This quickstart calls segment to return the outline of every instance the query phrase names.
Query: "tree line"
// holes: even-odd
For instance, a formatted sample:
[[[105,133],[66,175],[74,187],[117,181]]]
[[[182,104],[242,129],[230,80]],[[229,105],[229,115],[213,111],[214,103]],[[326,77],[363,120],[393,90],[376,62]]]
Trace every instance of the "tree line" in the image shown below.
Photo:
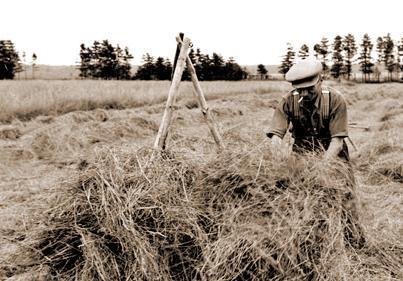
[[[353,72],[353,65],[358,63],[364,82],[371,81],[380,81],[382,67],[388,74],[385,80],[390,81],[399,76],[403,69],[403,38],[398,42],[394,41],[389,34],[377,38],[375,45],[378,60],[373,59],[372,55],[374,44],[368,34],[363,35],[362,43],[358,46],[352,33],[345,36],[336,35],[331,45],[327,38],[323,37],[321,41],[313,46],[313,55],[322,62],[324,73],[326,77],[330,76],[336,79],[343,77],[350,80]],[[81,78],[100,79],[112,79],[125,80],[129,79],[148,80],[170,80],[172,71],[172,64],[169,59],[161,57],[156,58],[148,53],[143,56],[143,62],[134,74],[130,62],[133,56],[127,47],[114,46],[108,40],[95,41],[91,46],[80,45],[80,60],[78,68]],[[219,53],[203,54],[199,48],[195,49],[191,47],[189,56],[193,63],[200,80],[204,81],[217,80],[240,80],[248,78],[248,72],[243,68],[231,57],[227,61]],[[13,79],[16,73],[23,71],[27,66],[25,53],[23,53],[23,64],[11,40],[0,40],[0,79]],[[279,67],[279,73],[285,74],[295,62],[296,58],[305,59],[310,55],[309,45],[303,44],[296,54],[292,45],[288,43],[286,52]],[[268,72],[263,64],[259,64],[257,71],[261,79],[268,79]],[[32,56],[32,78],[34,78],[34,73],[37,57],[35,52]],[[185,68],[182,79],[191,80]]]
[[[377,60],[375,65],[372,55],[374,45],[368,34],[364,34],[361,43],[358,48],[355,38],[351,33],[344,36],[336,35],[331,46],[327,37],[323,37],[321,41],[313,46],[313,53],[316,58],[321,60],[325,76],[331,76],[337,79],[343,77],[350,80],[352,75],[352,68],[353,64],[358,63],[363,76],[363,82],[371,81],[371,77],[377,81],[380,81],[381,73],[380,67],[382,66],[388,73],[386,80],[392,82],[394,73],[398,80],[403,69],[403,37],[399,42],[395,42],[389,34],[377,38],[376,43]],[[303,44],[296,55],[292,45],[288,42],[286,52],[282,59],[281,64],[279,67],[279,72],[285,75],[295,62],[296,58],[305,59],[309,56],[310,51],[308,46]],[[329,54],[331,56],[329,61]]]
[[[85,78],[118,79],[155,80],[170,80],[173,66],[169,59],[161,57],[155,58],[147,52],[143,57],[143,64],[139,66],[135,74],[131,76],[131,67],[129,62],[133,57],[129,52],[127,47],[123,50],[118,46],[115,47],[106,40],[101,42],[95,41],[92,46],[88,47],[81,43],[80,58],[81,60],[79,68],[80,72],[80,77]],[[214,53],[210,56],[209,54],[204,54],[198,49],[190,48],[189,57],[193,62],[200,81],[219,80],[240,80],[246,78],[247,74],[233,58],[226,60],[218,53]],[[190,80],[189,72],[185,69],[182,80]]]

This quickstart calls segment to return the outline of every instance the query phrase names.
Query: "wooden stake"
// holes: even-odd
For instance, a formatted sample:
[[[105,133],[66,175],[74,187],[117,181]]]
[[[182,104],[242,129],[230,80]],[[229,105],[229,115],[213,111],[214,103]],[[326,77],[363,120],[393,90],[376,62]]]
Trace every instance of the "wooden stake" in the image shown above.
[[[174,59],[173,64],[171,75],[171,81],[173,80],[174,72],[176,68],[177,62],[178,57],[180,52],[181,46],[181,42],[180,44],[178,41],[177,46]],[[182,41],[184,37],[184,33],[180,32],[182,33],[179,33],[180,42],[181,41]]]
[[[154,144],[154,148],[158,149],[159,148],[164,149],[170,123],[171,123],[173,107],[176,93],[177,94],[185,65],[188,50],[190,42],[190,38],[185,38],[182,43],[180,52],[172,81],[171,85],[169,90],[168,97],[165,109],[156,139]]]
[[[207,104],[206,100],[199,82],[197,76],[195,69],[192,62],[189,57],[187,55],[186,59],[188,70],[189,71],[194,88],[194,93],[197,98],[200,107],[203,115],[208,126],[212,134],[215,141],[219,147],[220,149],[224,149],[225,147],[216,125],[212,116],[211,113],[210,109]]]

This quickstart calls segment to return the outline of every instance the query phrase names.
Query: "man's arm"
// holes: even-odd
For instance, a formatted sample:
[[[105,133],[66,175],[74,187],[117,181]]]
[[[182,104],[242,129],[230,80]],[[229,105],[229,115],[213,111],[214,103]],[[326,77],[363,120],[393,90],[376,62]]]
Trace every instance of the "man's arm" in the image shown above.
[[[328,149],[325,154],[325,158],[329,159],[334,158],[336,158],[342,149],[343,147],[343,137],[333,137],[329,146]]]
[[[348,128],[347,105],[343,97],[340,93],[336,91],[332,91],[331,101],[332,99],[329,127],[330,132],[331,136],[331,141],[329,146],[324,156],[329,159],[337,157],[340,152],[343,148],[343,141],[345,137],[348,137]]]
[[[286,101],[287,97],[283,97],[282,99],[277,106],[273,113],[271,124],[271,128],[269,132],[267,133],[267,137],[272,138],[276,137],[279,138],[275,141],[278,141],[282,139],[286,133],[289,123],[286,112],[288,109]]]

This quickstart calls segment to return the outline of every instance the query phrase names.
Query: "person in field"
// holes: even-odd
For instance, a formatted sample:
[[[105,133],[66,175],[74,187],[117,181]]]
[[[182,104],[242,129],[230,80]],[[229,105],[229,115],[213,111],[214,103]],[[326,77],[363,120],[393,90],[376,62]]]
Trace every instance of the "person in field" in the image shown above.
[[[322,63],[315,59],[305,59],[292,66],[285,76],[286,80],[292,84],[293,90],[286,94],[282,99],[275,110],[273,115],[271,128],[267,135],[271,140],[275,157],[284,156],[288,150],[281,141],[289,128],[294,140],[292,149],[296,154],[314,153],[323,154],[324,159],[340,159],[346,162],[350,171],[348,176],[351,183],[347,188],[350,190],[343,201],[343,208],[347,211],[346,215],[347,225],[345,232],[345,239],[357,247],[362,247],[365,242],[363,231],[353,223],[358,220],[357,202],[355,192],[355,183],[353,171],[349,163],[349,153],[345,140],[348,136],[348,123],[346,102],[341,94],[336,90],[322,86]]]
[[[331,90],[322,86],[322,65],[320,61],[313,59],[307,59],[299,62],[292,66],[286,74],[286,80],[291,83],[294,89],[284,96],[275,110],[272,121],[272,128],[267,134],[276,148],[274,151],[284,151],[281,142],[287,130],[291,126],[290,131],[294,139],[293,150],[298,153],[311,152],[325,152],[325,156],[329,158],[337,156],[347,161],[349,160],[349,155],[347,146],[344,140],[348,135],[347,110],[346,102],[341,94],[335,90]]]

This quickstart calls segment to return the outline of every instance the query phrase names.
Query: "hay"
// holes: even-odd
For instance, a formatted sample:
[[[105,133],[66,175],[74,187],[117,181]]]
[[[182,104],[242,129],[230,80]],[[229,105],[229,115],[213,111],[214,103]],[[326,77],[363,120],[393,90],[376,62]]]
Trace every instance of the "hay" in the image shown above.
[[[158,130],[158,126],[153,120],[137,115],[126,118],[109,118],[109,116],[104,114],[104,110],[96,110],[90,113],[88,112],[75,112],[61,119],[56,123],[39,130],[34,134],[30,144],[30,149],[37,158],[54,162],[63,162],[67,163],[79,161],[85,153],[93,144],[100,143],[111,143],[125,139],[141,139],[155,134]]]
[[[0,128],[0,139],[9,140],[15,140],[21,137],[22,135],[21,131],[17,127],[7,126],[8,127]]]
[[[324,162],[314,157],[303,159],[290,158],[279,161],[273,161],[269,150],[263,148],[233,152],[226,151],[219,155],[212,154],[201,157],[186,157],[177,152],[168,152],[162,155],[147,150],[125,153],[114,151],[98,152],[93,162],[85,166],[78,180],[67,187],[59,188],[57,196],[44,219],[44,228],[39,232],[35,247],[43,255],[42,263],[50,268],[53,275],[62,278],[78,280],[314,280],[364,280],[368,277],[375,279],[398,280],[401,252],[393,253],[363,242],[359,218],[352,213],[353,179],[348,166],[339,162]]]

